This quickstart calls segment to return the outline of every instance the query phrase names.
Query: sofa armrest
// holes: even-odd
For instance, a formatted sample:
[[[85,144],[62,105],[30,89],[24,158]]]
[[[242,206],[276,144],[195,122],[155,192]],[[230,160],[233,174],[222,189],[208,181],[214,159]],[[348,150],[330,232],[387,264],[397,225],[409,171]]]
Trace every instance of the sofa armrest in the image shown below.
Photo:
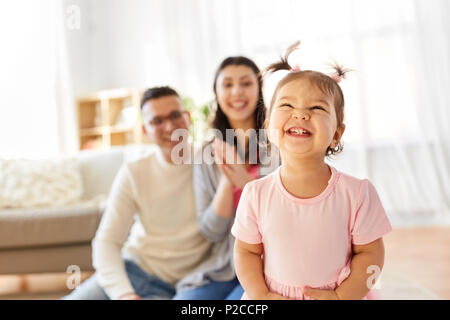
[[[108,195],[114,179],[124,160],[123,148],[118,147],[107,150],[95,150],[81,151],[77,156],[83,181],[83,199],[86,200],[92,199],[100,195]]]

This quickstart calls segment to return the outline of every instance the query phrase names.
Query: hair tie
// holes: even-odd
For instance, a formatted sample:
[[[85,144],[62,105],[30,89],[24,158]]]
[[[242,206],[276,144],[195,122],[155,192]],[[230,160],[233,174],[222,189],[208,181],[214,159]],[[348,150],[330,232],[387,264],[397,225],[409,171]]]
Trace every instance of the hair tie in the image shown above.
[[[337,83],[340,83],[342,81],[342,77],[341,75],[337,73],[333,73],[333,74],[329,76]]]
[[[296,65],[292,68],[291,68],[290,72],[297,72],[301,71],[300,65],[298,64]]]

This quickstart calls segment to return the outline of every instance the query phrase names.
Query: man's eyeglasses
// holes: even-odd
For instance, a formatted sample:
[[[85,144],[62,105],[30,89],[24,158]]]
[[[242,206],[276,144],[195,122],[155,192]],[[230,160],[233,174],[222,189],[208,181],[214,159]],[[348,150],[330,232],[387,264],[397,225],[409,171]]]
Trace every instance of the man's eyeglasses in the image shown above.
[[[174,110],[166,116],[157,116],[153,118],[153,119],[149,121],[149,124],[156,127],[162,125],[166,119],[170,120],[172,123],[176,123],[176,122],[181,120],[184,113],[186,113],[186,111]]]

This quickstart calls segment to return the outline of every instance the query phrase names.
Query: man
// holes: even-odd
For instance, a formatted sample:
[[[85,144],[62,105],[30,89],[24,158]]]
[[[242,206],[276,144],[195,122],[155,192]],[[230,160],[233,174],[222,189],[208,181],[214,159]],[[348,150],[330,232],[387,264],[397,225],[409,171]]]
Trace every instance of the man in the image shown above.
[[[172,152],[179,141],[171,141],[172,133],[178,129],[188,130],[190,123],[190,115],[184,108],[179,95],[170,87],[156,87],[145,91],[141,105],[144,132],[158,145],[157,150],[149,155],[138,160],[124,164],[118,173],[113,184],[107,206],[93,242],[93,264],[96,270],[95,274],[64,299],[172,299],[176,294],[178,289],[176,285],[186,277],[196,273],[199,265],[209,257],[212,244],[202,236],[197,223],[195,200],[192,179],[192,166],[187,164],[175,165],[173,156],[184,156],[178,152]]]

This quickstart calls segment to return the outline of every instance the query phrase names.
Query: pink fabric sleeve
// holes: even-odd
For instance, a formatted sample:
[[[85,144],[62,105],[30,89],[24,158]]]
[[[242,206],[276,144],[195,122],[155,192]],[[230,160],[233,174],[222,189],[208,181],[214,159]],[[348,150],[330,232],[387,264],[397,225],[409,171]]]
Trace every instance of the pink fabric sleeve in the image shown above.
[[[236,213],[235,221],[232,227],[231,232],[236,238],[244,242],[251,244],[258,244],[262,242],[262,237],[259,231],[256,207],[257,205],[257,198],[255,197],[255,193],[254,186],[250,182],[243,189]]]
[[[357,210],[352,230],[351,231],[353,244],[358,245],[362,245],[370,243],[380,238],[391,231],[392,228],[378,195],[373,185],[367,180],[363,180],[360,191],[360,204]]]

